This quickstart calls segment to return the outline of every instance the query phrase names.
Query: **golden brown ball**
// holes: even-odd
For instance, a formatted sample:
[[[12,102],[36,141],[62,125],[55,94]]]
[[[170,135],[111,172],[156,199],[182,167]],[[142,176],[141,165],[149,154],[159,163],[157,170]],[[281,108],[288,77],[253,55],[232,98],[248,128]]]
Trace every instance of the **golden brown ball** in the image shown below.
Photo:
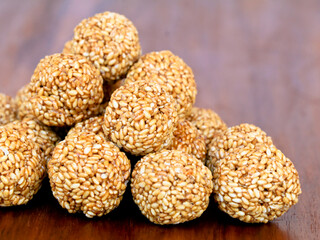
[[[256,145],[263,144],[267,144],[272,145],[272,139],[262,130],[258,127],[252,124],[245,123],[231,127],[224,131],[222,135],[217,136],[210,144],[207,156],[206,164],[213,173],[218,161],[224,158],[231,152],[238,148],[242,148],[246,146],[250,143]]]
[[[112,95],[105,112],[105,121],[103,127],[105,135],[119,147],[134,155],[145,155],[149,153],[158,151],[167,148],[172,143],[173,131],[177,121],[177,116],[176,103],[172,96],[167,93],[162,86],[156,83],[152,82],[139,81],[134,83],[124,85],[116,90]]]
[[[99,110],[99,105],[103,99],[103,81],[98,70],[85,58],[79,55],[67,54],[56,54],[44,57],[37,66],[32,77],[28,87],[31,97],[30,101],[32,113],[37,119],[46,125],[51,126],[70,126],[97,114]]]
[[[133,65],[127,75],[125,82],[126,84],[143,80],[156,82],[166,89],[174,98],[177,102],[178,115],[183,118],[190,114],[192,107],[195,102],[197,91],[193,73],[191,68],[180,58],[169,51],[162,51],[158,52],[154,52],[148,53],[141,57],[138,62]]]
[[[46,161],[41,155],[40,147],[33,141],[26,136],[28,136],[26,131],[17,130],[9,125],[0,126],[0,202],[0,206],[9,206],[26,204],[37,193],[41,186],[43,178],[45,177],[46,169]]]
[[[282,215],[292,206],[298,202],[298,196],[301,192],[298,173],[293,164],[284,154],[273,145],[262,144],[256,145],[250,143],[242,148],[236,148],[225,157],[218,162],[214,172],[214,197],[217,202],[220,209],[233,217],[245,222],[254,223],[266,223]]]
[[[79,132],[68,137],[57,145],[48,164],[48,174],[52,191],[54,196],[62,207],[68,210],[69,213],[83,212],[88,218],[105,215],[117,207],[121,201],[130,177],[131,165],[125,154],[119,150],[116,146],[99,135],[87,132]]]
[[[110,12],[98,13],[92,17],[83,20],[78,24],[74,30],[74,36],[72,41],[66,45],[64,51],[71,52],[75,54],[79,54],[85,57],[94,64],[96,68],[100,71],[102,76],[105,81],[111,81],[118,80],[124,77],[131,66],[133,64],[138,60],[141,54],[141,49],[137,30],[131,21],[121,14]]]
[[[200,161],[191,155],[175,150],[163,150],[159,152],[146,155],[136,164],[132,174],[131,185],[132,194],[134,201],[138,206],[144,216],[145,216],[152,222],[158,224],[177,224],[192,220],[201,216],[208,206],[209,202],[209,198],[213,188],[212,175],[209,169],[203,165]]]

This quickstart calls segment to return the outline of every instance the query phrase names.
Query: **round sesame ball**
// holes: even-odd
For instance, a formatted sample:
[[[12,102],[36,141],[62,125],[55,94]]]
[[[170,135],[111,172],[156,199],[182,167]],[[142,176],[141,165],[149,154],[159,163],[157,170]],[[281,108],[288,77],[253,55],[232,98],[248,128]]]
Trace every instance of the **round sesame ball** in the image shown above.
[[[38,121],[33,119],[24,118],[23,120],[17,120],[9,124],[12,128],[16,130],[26,132],[24,133],[28,136],[26,137],[35,143],[38,144],[42,152],[41,157],[45,158],[46,162],[50,159],[54,148],[56,144],[60,139],[58,135],[49,127],[44,125]]]
[[[41,157],[41,151],[38,145],[29,139],[28,139],[26,131],[17,130],[9,125],[0,126],[0,202],[0,206],[9,206],[26,204],[37,193],[41,186],[41,184],[46,172],[46,163],[45,159]]]
[[[18,113],[17,112],[18,119],[22,120],[22,119],[26,118],[31,119],[35,118],[35,117],[32,112],[32,105],[30,101],[30,100],[34,94],[35,93],[32,93],[30,88],[30,84],[25,84],[17,93],[15,99],[15,101],[17,105]]]
[[[79,55],[67,54],[55,54],[46,57],[40,61],[35,70],[29,85],[31,96],[32,114],[40,121],[46,125],[51,126],[70,126],[97,114],[99,110],[99,105],[102,101],[103,97],[103,81],[97,69],[85,58]]]
[[[53,155],[48,164],[48,174],[52,191],[54,196],[62,207],[68,210],[69,213],[83,212],[88,218],[105,215],[117,207],[121,201],[130,177],[131,165],[125,154],[119,150],[116,146],[99,135],[87,132],[81,132],[68,137],[59,143],[54,150]]]
[[[175,150],[163,150],[159,152],[146,155],[136,164],[132,174],[131,185],[132,194],[134,201],[138,206],[144,216],[145,216],[152,222],[158,224],[177,224],[192,220],[201,216],[208,206],[209,202],[209,198],[213,188],[212,175],[209,169],[203,165],[200,161],[191,155]]]
[[[250,144],[245,147],[236,149],[218,162],[214,174],[214,197],[217,202],[220,209],[228,214],[232,217],[248,223],[266,223],[282,215],[292,206],[298,202],[298,196],[301,192],[298,173],[293,164],[284,154],[273,145],[261,144],[258,148],[255,144]]]
[[[203,162],[203,164],[205,164],[206,154],[206,148],[205,139],[204,137],[198,129],[190,122],[186,120],[182,119],[180,119],[177,124],[173,133],[173,137],[172,144],[168,149],[173,150],[178,150],[192,155]]]
[[[73,134],[77,134],[84,131],[89,132],[100,135],[101,137],[105,137],[102,127],[104,121],[104,117],[103,115],[101,116],[92,117],[82,122],[78,123],[72,128],[70,130],[67,135],[67,137],[73,135]]]
[[[129,71],[126,78],[125,83],[132,83],[141,80],[154,81],[162,85],[176,100],[178,104],[178,115],[182,118],[189,115],[196,98],[197,91],[193,73],[191,68],[180,58],[169,51],[162,51],[158,52],[153,52],[146,54],[139,59],[139,61],[132,66]]]
[[[112,95],[105,112],[105,121],[103,127],[104,132],[107,137],[119,147],[132,154],[141,156],[167,148],[172,143],[173,131],[177,121],[177,116],[176,103],[172,96],[164,90],[162,86],[154,82],[139,81],[134,83],[124,85],[117,89]]]
[[[226,131],[227,127],[227,126],[225,122],[221,119],[219,115],[210,109],[199,108],[197,107],[193,107],[190,114],[186,119],[188,120],[196,126],[196,128],[200,130],[205,137],[207,147],[208,149],[209,145],[213,139],[217,136],[222,134],[225,129]]]
[[[227,129],[220,135],[213,139],[209,146],[207,157],[206,164],[212,172],[213,172],[217,162],[224,158],[228,153],[233,152],[237,148],[242,148],[246,146],[250,143],[256,145],[263,144],[267,144],[272,145],[272,139],[262,130],[258,127],[252,124],[244,123],[239,125],[234,126]]]
[[[138,60],[141,54],[141,49],[137,30],[131,21],[124,16],[117,13],[110,12],[98,13],[92,17],[83,20],[78,24],[74,30],[74,36],[71,44],[66,46],[66,48],[70,47],[71,52],[75,54],[79,54],[85,57],[89,60],[99,69],[104,80],[109,81],[119,80],[124,77],[131,66],[134,63]],[[69,51],[68,49],[63,51]]]
[[[15,102],[11,97],[4,94],[0,93],[0,125],[4,125],[17,119],[17,106]]]

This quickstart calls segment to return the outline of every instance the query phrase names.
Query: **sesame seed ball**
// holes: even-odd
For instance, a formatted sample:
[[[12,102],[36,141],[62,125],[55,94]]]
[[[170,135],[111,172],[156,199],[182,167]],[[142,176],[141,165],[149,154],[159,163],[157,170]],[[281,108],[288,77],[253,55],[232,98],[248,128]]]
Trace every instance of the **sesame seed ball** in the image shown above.
[[[13,121],[17,119],[17,106],[15,103],[14,99],[11,98],[11,97],[4,94],[0,93],[0,125],[3,125]]]
[[[252,144],[257,145],[265,143],[266,144],[271,145],[272,143],[271,137],[267,136],[265,132],[258,127],[252,124],[243,123],[243,124],[238,125],[231,127],[224,131],[222,135],[215,137],[209,146],[207,157],[206,164],[212,172],[213,172],[217,162],[224,158],[228,153],[233,152],[237,148],[242,148],[246,146],[251,143]]]
[[[250,144],[243,148],[238,148],[219,161],[214,172],[214,197],[217,202],[220,209],[228,214],[232,217],[248,223],[266,223],[282,215],[292,206],[298,202],[298,196],[301,192],[298,173],[293,164],[284,154],[273,145],[262,144],[258,149],[255,144]]]
[[[43,154],[40,155],[44,158],[45,158],[46,162],[50,159],[54,148],[56,144],[60,139],[58,135],[52,130],[47,126],[43,125],[43,124],[36,120],[24,118],[23,120],[19,120],[12,122],[9,124],[12,128],[16,130],[21,131],[21,130],[27,134],[27,138],[38,144]]]
[[[17,103],[18,115],[18,119],[22,120],[23,119],[25,118],[32,119],[36,117],[32,114],[32,105],[30,101],[30,100],[34,94],[32,93],[30,88],[30,84],[27,84],[21,88],[17,93],[15,99],[16,105]]]
[[[124,85],[117,89],[112,95],[105,113],[105,121],[103,126],[103,130],[106,136],[119,147],[134,155],[145,155],[149,153],[158,151],[167,148],[172,143],[173,131],[177,121],[177,116],[176,103],[172,96],[167,93],[162,86],[154,82],[139,81],[139,82]]]
[[[129,180],[131,168],[130,162],[124,153],[119,150],[113,143],[107,141],[99,135],[87,132],[81,132],[68,137],[59,143],[54,150],[53,155],[48,164],[48,174],[52,191],[54,196],[62,207],[68,210],[69,213],[83,212],[88,218],[105,215],[114,209],[119,205],[125,191],[127,183]]]
[[[100,135],[101,137],[105,137],[104,134],[102,127],[104,121],[104,117],[103,115],[101,116],[92,117],[82,122],[78,123],[72,128],[69,131],[67,136],[71,136],[71,135],[79,133],[84,131],[89,132]]]
[[[102,101],[103,97],[103,81],[97,69],[85,58],[79,55],[67,54],[53,54],[55,55],[46,56],[37,66],[31,79],[30,85],[32,112],[37,119],[46,125],[51,126],[70,126],[97,114],[99,109],[99,105]]]
[[[167,149],[174,150],[178,150],[186,153],[191,154],[195,157],[200,160],[205,164],[206,154],[206,148],[205,139],[204,137],[198,129],[190,122],[186,120],[180,119],[177,124],[175,129],[173,133],[173,138],[172,145]]]
[[[83,20],[78,24],[74,30],[74,35],[71,46],[72,53],[82,55],[86,57],[99,69],[104,80],[109,81],[118,80],[124,77],[131,66],[134,63],[138,60],[141,54],[141,49],[137,30],[131,21],[124,16],[113,12],[106,12],[97,14],[92,17]]]
[[[196,128],[200,130],[205,137],[206,141],[207,149],[208,147],[211,142],[216,136],[221,135],[223,131],[227,129],[227,126],[225,122],[221,119],[219,115],[210,109],[199,108],[197,107],[193,107],[190,114],[186,119],[193,123],[196,127]]]
[[[129,71],[126,78],[125,83],[129,83],[141,80],[155,81],[165,87],[168,92],[175,98],[178,104],[178,115],[183,118],[189,114],[195,101],[197,92],[193,73],[191,68],[180,58],[169,51],[161,51],[159,52],[153,52],[146,54],[139,59],[139,61],[132,66]]]
[[[134,201],[138,206],[144,216],[145,216],[152,222],[158,224],[177,224],[192,220],[201,216],[208,206],[209,202],[209,198],[213,188],[212,175],[209,169],[203,165],[200,161],[191,155],[175,150],[162,150],[161,152],[146,155],[136,164],[132,174],[131,185],[132,194]]]
[[[26,204],[30,200],[31,200],[40,188],[41,184],[46,172],[46,162],[44,158],[41,158],[41,150],[37,144],[27,138],[26,132],[16,130],[9,125],[0,126],[0,202],[0,206],[9,206]]]

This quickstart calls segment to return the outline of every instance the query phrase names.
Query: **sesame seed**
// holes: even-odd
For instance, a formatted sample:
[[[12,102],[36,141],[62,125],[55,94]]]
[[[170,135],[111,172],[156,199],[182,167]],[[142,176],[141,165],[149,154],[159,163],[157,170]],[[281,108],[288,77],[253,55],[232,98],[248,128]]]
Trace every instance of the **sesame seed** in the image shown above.
[[[114,144],[108,141],[100,135],[89,131],[79,131],[75,130],[65,138],[65,140],[59,143],[54,150],[52,157],[48,163],[48,174],[53,194],[59,202],[61,206],[64,206],[71,213],[82,212],[88,217],[101,216],[107,214],[119,205],[126,188],[126,184],[130,177],[131,165],[125,154],[121,152]],[[93,150],[96,145],[100,145],[99,149]],[[80,143],[79,147],[71,147]],[[101,194],[104,190],[107,194]],[[92,123],[92,118],[85,126],[90,122]],[[65,182],[62,186],[61,182]]]

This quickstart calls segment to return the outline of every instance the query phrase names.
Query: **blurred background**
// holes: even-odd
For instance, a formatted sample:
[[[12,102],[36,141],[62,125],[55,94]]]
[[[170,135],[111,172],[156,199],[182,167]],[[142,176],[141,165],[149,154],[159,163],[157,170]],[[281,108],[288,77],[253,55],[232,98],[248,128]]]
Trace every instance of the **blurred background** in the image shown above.
[[[312,0],[304,1],[294,0],[290,1],[244,0],[235,1],[185,0],[172,1],[168,0],[157,1],[135,0],[90,0],[54,0],[1,0],[0,5],[0,91],[12,96],[25,84],[29,81],[34,69],[41,58],[47,55],[62,51],[65,42],[73,37],[73,29],[81,20],[99,12],[110,11],[121,13],[130,19],[138,29],[143,53],[162,50],[170,50],[181,58],[193,69],[198,88],[196,106],[214,109],[229,126],[246,122],[256,124],[272,136],[275,143],[294,163],[300,174],[302,185],[302,199],[295,209],[302,214],[308,206],[313,206],[320,192],[317,175],[311,169],[320,169],[316,150],[320,148],[320,1]],[[313,231],[319,230],[319,223],[314,221],[320,217],[318,209],[306,225],[313,226]],[[292,210],[285,220],[303,217]],[[298,234],[301,230],[298,223],[296,228],[290,229]]]
[[[229,124],[235,124],[246,121],[255,122],[270,116],[270,110],[277,117],[282,108],[289,108],[293,105],[306,104],[320,101],[320,70],[318,66],[320,60],[319,1],[291,1],[287,4],[283,1],[211,1],[207,0],[153,1],[136,0],[130,1],[79,0],[55,1],[31,0],[21,1],[20,0],[0,1],[0,53],[1,91],[13,96],[21,86],[29,81],[36,65],[43,56],[61,51],[66,41],[72,38],[74,28],[82,19],[107,10],[124,14],[134,23],[139,32],[143,53],[168,49],[185,60],[193,69],[198,85],[197,105],[215,109],[226,118]],[[312,114],[305,112],[293,113],[287,120],[297,115]],[[280,103],[274,100],[281,97],[287,100]],[[293,96],[287,93],[292,91],[296,93]],[[231,94],[237,94],[232,97],[225,97]],[[254,112],[249,111],[255,107]],[[255,108],[261,103],[261,107]]]

